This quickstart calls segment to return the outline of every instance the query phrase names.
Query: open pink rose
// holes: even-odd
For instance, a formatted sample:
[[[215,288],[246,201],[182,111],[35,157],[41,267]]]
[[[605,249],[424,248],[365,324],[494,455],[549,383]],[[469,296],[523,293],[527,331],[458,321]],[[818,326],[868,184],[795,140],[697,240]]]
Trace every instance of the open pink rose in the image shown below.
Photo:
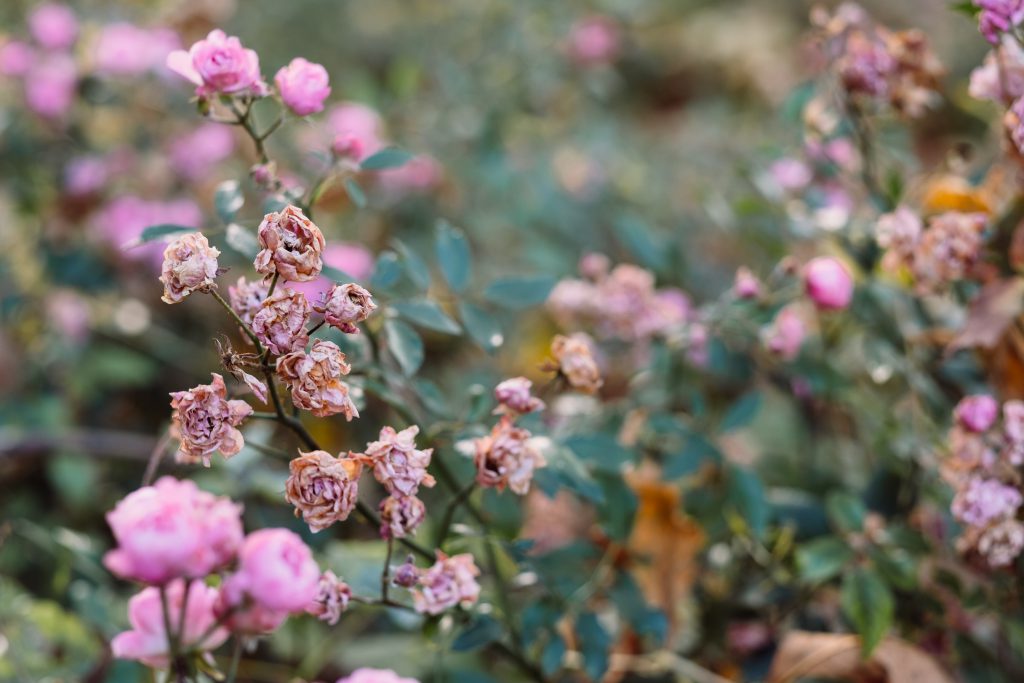
[[[204,97],[216,94],[233,94],[250,93],[260,95],[265,94],[266,86],[261,80],[259,60],[255,51],[244,48],[237,36],[228,36],[219,29],[210,32],[206,39],[196,42],[188,51],[176,50],[167,56],[167,67],[195,84],[197,95]]]
[[[247,598],[263,608],[277,612],[302,613],[318,593],[321,573],[310,550],[298,535],[286,529],[274,528],[256,531],[246,537],[239,553],[239,563],[237,571],[224,582],[224,593],[230,605],[243,605]]]
[[[283,103],[298,116],[304,116],[324,110],[324,102],[331,92],[328,73],[323,66],[300,57],[292,60],[289,64],[278,71],[274,79]]]
[[[148,586],[129,600],[128,615],[132,629],[115,636],[111,642],[111,649],[115,658],[136,660],[155,668],[166,668],[169,663],[169,639],[165,629],[165,621],[159,589]],[[178,579],[167,585],[168,618],[173,632],[181,634],[181,645],[186,649],[196,648],[203,651],[214,650],[224,642],[230,634],[223,628],[210,629],[217,623],[214,609],[218,596],[218,590],[198,581],[189,582],[185,601],[185,581]],[[185,609],[183,630],[181,624],[183,601]]]

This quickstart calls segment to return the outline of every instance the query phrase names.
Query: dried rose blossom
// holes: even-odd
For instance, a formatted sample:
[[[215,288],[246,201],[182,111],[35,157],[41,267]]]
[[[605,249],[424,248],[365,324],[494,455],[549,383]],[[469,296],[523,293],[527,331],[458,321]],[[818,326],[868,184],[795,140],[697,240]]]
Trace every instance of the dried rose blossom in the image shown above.
[[[364,321],[378,307],[373,301],[370,292],[354,282],[342,285],[334,285],[324,297],[323,301],[313,306],[316,311],[322,313],[327,323],[343,332],[350,334],[358,333],[357,323]]]
[[[380,430],[379,440],[368,444],[364,453],[359,455],[366,464],[373,467],[374,475],[377,480],[393,497],[415,496],[420,485],[431,487],[435,484],[434,478],[427,472],[433,449],[416,449],[415,438],[419,431],[418,426],[413,425],[399,432],[388,425]]]
[[[1010,565],[1021,553],[1024,548],[1024,524],[1014,519],[1007,519],[985,529],[980,535],[977,541],[977,550],[987,561],[991,567],[1002,567]]]
[[[1003,35],[1000,44],[992,49],[986,56],[982,65],[971,72],[968,92],[972,98],[983,100],[989,100],[1002,104],[1024,96],[1024,50],[1014,37]]]
[[[999,404],[993,397],[986,395],[973,395],[963,398],[957,405],[954,411],[955,417],[962,426],[971,431],[977,433],[986,432],[995,422],[999,413]]]
[[[424,503],[418,498],[414,496],[388,496],[381,501],[380,508],[381,523],[380,534],[383,539],[402,538],[415,531],[426,518],[426,509]]]
[[[458,605],[469,607],[478,600],[480,591],[476,578],[480,573],[470,554],[462,554],[449,557],[438,549],[437,560],[434,565],[420,572],[417,589],[412,590],[415,609],[419,612],[436,615]]]
[[[281,211],[266,214],[258,229],[258,238],[261,249],[254,262],[256,270],[268,277],[276,272],[285,280],[297,282],[311,281],[318,277],[322,268],[322,257],[325,241],[320,229],[296,206],[290,205]]]
[[[393,583],[398,586],[405,588],[411,588],[415,586],[419,578],[419,571],[415,564],[415,556],[409,554],[406,559],[405,562],[396,569],[393,575]]]
[[[231,307],[244,323],[251,326],[255,315],[268,295],[269,285],[261,281],[250,282],[244,276],[239,278],[235,285],[228,287],[229,299]]]
[[[161,275],[159,279],[164,285],[164,293],[160,299],[169,304],[179,303],[192,293],[212,287],[218,270],[217,259],[221,252],[210,245],[205,235],[199,232],[186,234],[172,241],[165,249]]]
[[[285,484],[285,499],[295,507],[295,516],[301,516],[314,533],[323,530],[336,522],[346,520],[356,506],[358,495],[358,479],[362,469],[361,462],[352,458],[337,458],[323,450],[302,453],[289,463],[290,474]]]
[[[282,355],[301,351],[309,341],[307,326],[311,312],[309,304],[304,295],[289,288],[280,288],[264,301],[253,317],[252,328],[256,336],[273,354]]]
[[[597,364],[593,357],[589,340],[585,335],[577,334],[570,337],[559,335],[554,336],[551,346],[551,353],[555,362],[554,369],[575,389],[585,393],[595,394],[603,384]]]
[[[352,370],[346,361],[345,354],[332,342],[324,340],[315,340],[308,353],[300,350],[281,357],[277,362],[277,373],[290,388],[292,400],[297,407],[309,411],[318,418],[343,413],[348,421],[360,415],[351,398],[349,387],[341,378]]]
[[[347,610],[352,594],[350,586],[340,579],[332,572],[328,570],[321,575],[317,594],[307,608],[306,612],[333,626],[338,623],[343,612]]]
[[[740,267],[735,274],[735,279],[733,287],[733,292],[738,299],[755,299],[760,296],[761,284],[757,277],[747,267]]]
[[[971,526],[985,526],[993,522],[1013,517],[1024,500],[1021,494],[1015,487],[1007,485],[995,479],[988,479],[980,477],[971,477],[956,495],[951,508],[954,515],[961,521]]]
[[[532,435],[528,430],[514,426],[511,418],[505,415],[493,428],[490,435],[475,440],[475,455],[474,460],[477,470],[476,480],[481,486],[503,490],[506,486],[519,495],[528,494],[534,470],[545,465],[546,461],[537,448],[529,443]]]
[[[545,408],[545,403],[539,398],[531,395],[532,381],[522,376],[504,380],[496,386],[494,393],[495,399],[500,403],[494,413],[525,414],[540,411]]]
[[[236,427],[254,410],[246,402],[239,400],[228,400],[225,384],[221,375],[212,373],[213,381],[208,385],[199,385],[187,391],[173,392],[171,406],[173,410],[171,434],[181,440],[178,461],[192,463],[201,461],[209,467],[211,455],[219,451],[227,458],[239,452],[244,444],[242,434]]]

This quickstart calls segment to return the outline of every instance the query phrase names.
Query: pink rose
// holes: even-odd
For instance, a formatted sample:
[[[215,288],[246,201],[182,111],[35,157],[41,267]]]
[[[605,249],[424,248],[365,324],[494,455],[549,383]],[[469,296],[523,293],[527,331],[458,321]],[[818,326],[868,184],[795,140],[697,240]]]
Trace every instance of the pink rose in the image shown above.
[[[342,285],[335,285],[327,294],[322,302],[314,305],[314,309],[323,314],[326,323],[346,333],[351,334],[359,333],[356,324],[367,319],[377,307],[373,301],[370,292],[355,283],[350,283]]]
[[[78,34],[78,22],[73,11],[67,6],[55,3],[45,3],[36,7],[28,16],[28,25],[31,35],[39,45],[48,50],[63,50],[72,46]]]
[[[244,48],[237,37],[227,35],[219,29],[210,32],[206,39],[196,42],[188,51],[176,50],[167,56],[167,67],[196,85],[196,94],[205,97],[215,94],[234,94],[249,93],[262,96],[266,91],[266,85],[262,82],[258,57],[255,51]]]
[[[270,633],[277,629],[289,617],[289,611],[273,610],[252,601],[248,601],[241,604],[232,604],[227,597],[229,585],[225,584],[220,589],[215,607],[215,613],[229,631],[236,634],[247,635],[262,635]]]
[[[419,683],[419,681],[409,678],[402,677],[393,671],[389,670],[362,668],[353,672],[348,676],[338,680],[336,683]]]
[[[380,508],[381,525],[380,532],[381,537],[385,539],[402,538],[412,533],[422,524],[426,516],[426,509],[424,503],[418,498],[414,496],[388,496],[381,501]]]
[[[10,40],[5,42],[0,47],[0,73],[6,76],[17,77],[25,75],[30,69],[36,58],[35,52],[28,44],[21,41]]]
[[[841,310],[848,306],[853,296],[854,284],[852,276],[846,267],[837,259],[826,257],[821,257],[811,260],[804,268],[804,282],[806,291],[808,295],[818,308],[825,310]]]
[[[760,294],[761,284],[757,277],[746,267],[742,267],[737,270],[733,287],[733,291],[736,297],[740,299],[756,299]]]
[[[224,594],[230,605],[242,605],[247,597],[258,606],[276,612],[301,613],[318,594],[321,572],[309,549],[298,535],[286,529],[274,528],[256,531],[246,536],[239,553],[238,570],[225,581]]]
[[[568,41],[568,51],[571,58],[578,63],[585,65],[592,65],[605,63],[613,61],[618,55],[621,48],[621,41],[617,24],[607,16],[592,16],[579,21],[572,26]]]
[[[95,67],[97,72],[113,76],[130,76],[139,75],[164,65],[169,54],[181,47],[180,39],[173,30],[164,28],[146,29],[127,22],[116,22],[103,27],[97,38],[94,50]]]
[[[770,327],[764,331],[763,336],[765,345],[769,351],[785,360],[793,360],[799,353],[806,335],[806,326],[801,316],[793,306],[787,306],[778,312]]]
[[[225,628],[210,629],[217,623],[214,609],[219,591],[198,581],[189,582],[186,589],[184,580],[176,579],[167,585],[168,619],[174,634],[181,634],[180,642],[184,649],[197,649],[205,652],[213,650],[225,642],[229,634]],[[169,664],[169,639],[165,629],[165,621],[160,593],[156,587],[147,587],[130,599],[128,606],[128,616],[132,629],[115,636],[111,642],[111,649],[114,656],[121,659],[137,660],[153,668],[166,668]],[[183,629],[181,623],[183,602],[185,608]],[[209,635],[200,641],[209,630]],[[187,600],[183,599],[187,589]]]
[[[532,413],[545,409],[545,402],[531,394],[532,382],[525,377],[515,377],[503,381],[495,387],[494,396],[499,405],[494,414],[506,413],[512,415]]]
[[[460,604],[464,607],[469,607],[478,600],[480,591],[476,578],[480,573],[470,554],[462,554],[449,557],[438,549],[436,563],[420,573],[417,589],[412,590],[415,609],[419,612],[436,615]]]
[[[331,92],[328,73],[322,65],[310,62],[300,57],[292,60],[289,64],[278,71],[275,77],[275,81],[282,100],[286,106],[299,116],[304,116],[323,111],[324,102]]]
[[[25,76],[25,101],[29,109],[45,118],[58,119],[69,111],[75,99],[78,82],[77,68],[73,59],[65,54],[51,54],[35,63]]]
[[[304,295],[288,288],[281,287],[262,303],[260,308],[253,317],[252,328],[258,339],[277,356],[302,351],[309,339],[306,326],[310,316],[310,306]]]
[[[322,270],[322,254],[325,244],[322,232],[298,207],[290,205],[281,211],[266,214],[258,229],[258,238],[261,249],[254,262],[257,272],[269,276],[276,272],[285,280],[296,282],[304,282],[316,279]]]
[[[172,579],[181,577],[200,578],[230,563],[242,541],[241,508],[225,498],[219,498],[202,491],[191,481],[179,481],[171,477],[163,477],[153,485],[141,488],[126,496],[106,517],[118,545],[104,557],[104,565],[117,576],[153,584],[163,584]]]
[[[182,301],[193,292],[207,289],[213,286],[218,269],[218,257],[221,253],[214,247],[210,246],[206,236],[199,232],[186,234],[174,240],[165,248],[162,273],[159,279],[164,285],[164,293],[161,298],[165,303],[174,304]]]
[[[399,432],[389,426],[382,428],[379,435],[379,440],[368,444],[364,453],[358,455],[366,464],[373,467],[375,479],[394,497],[415,496],[420,485],[431,487],[435,484],[435,480],[427,471],[432,455],[433,449],[416,449],[415,438],[419,431],[418,426],[413,425]]]
[[[475,440],[475,455],[474,460],[477,470],[476,480],[481,486],[501,491],[508,487],[514,492],[524,496],[529,490],[534,470],[547,464],[544,457],[530,442],[532,435],[528,430],[515,426],[509,416],[504,416],[493,428],[489,435]]]
[[[972,395],[964,398],[958,403],[954,411],[957,421],[965,428],[976,433],[986,432],[996,421],[999,411],[999,404],[993,397],[986,395]]]
[[[301,453],[289,465],[290,475],[285,483],[285,499],[295,507],[295,515],[302,517],[313,533],[327,528],[336,522],[345,520],[355,508],[358,497],[358,479],[363,467],[359,461],[351,457],[337,458],[323,450]]]
[[[348,385],[341,378],[352,370],[336,343],[324,340],[316,340],[311,347],[308,354],[301,350],[280,357],[277,362],[277,373],[289,387],[293,404],[319,417],[325,417],[336,414],[344,414],[348,421],[360,415],[351,398]]]
[[[252,407],[244,401],[227,399],[226,387],[221,375],[212,372],[213,382],[208,385],[199,385],[188,390],[171,393],[172,421],[171,434],[181,441],[178,456],[179,462],[193,463],[201,460],[208,468],[210,456],[218,451],[227,459],[239,452],[244,444],[243,436],[237,428],[253,411]]]
[[[332,572],[328,570],[322,574],[318,585],[318,592],[314,599],[306,608],[306,612],[331,625],[337,624],[340,619],[340,615],[348,608],[352,593],[351,589],[348,584],[341,580]]]
[[[377,152],[385,146],[380,115],[373,109],[360,103],[346,102],[333,107],[328,116],[328,126],[337,138],[342,138],[348,142],[347,155],[357,162]]]

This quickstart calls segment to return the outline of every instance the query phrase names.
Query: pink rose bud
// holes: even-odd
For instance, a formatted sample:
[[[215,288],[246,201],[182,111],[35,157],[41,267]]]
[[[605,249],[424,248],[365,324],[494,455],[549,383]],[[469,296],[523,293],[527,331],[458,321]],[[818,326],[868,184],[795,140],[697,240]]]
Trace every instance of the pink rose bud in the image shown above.
[[[996,420],[999,412],[999,404],[993,397],[986,395],[973,395],[964,398],[958,403],[954,411],[957,421],[965,428],[976,433],[982,433],[992,427]]]
[[[401,497],[389,496],[382,500],[380,507],[381,525],[380,534],[383,539],[402,538],[414,532],[426,518],[426,509],[424,503],[414,496],[405,496]]]
[[[358,479],[362,469],[361,462],[352,458],[337,458],[324,451],[318,450],[304,453],[290,462],[290,475],[285,483],[285,499],[295,507],[295,516],[301,516],[313,533],[327,528],[336,522],[346,520],[356,506],[358,495]]]
[[[515,377],[503,381],[496,386],[494,392],[495,399],[499,402],[499,407],[495,410],[495,414],[507,413],[512,415],[536,412],[545,409],[545,403],[540,399],[531,395],[532,382],[525,377]]]
[[[785,192],[796,192],[807,186],[813,179],[813,173],[806,163],[794,158],[784,158],[776,161],[771,164],[768,172],[771,179],[779,189]]]
[[[279,287],[274,294],[262,302],[260,308],[253,317],[252,328],[255,335],[273,354],[280,355],[301,352],[308,342],[308,331],[306,326],[310,316],[310,306],[304,295],[289,288]]]
[[[439,614],[458,605],[469,607],[479,599],[480,587],[475,578],[480,574],[471,554],[462,554],[450,557],[438,550],[435,564],[420,573],[417,589],[412,591],[416,611],[433,615]]]
[[[506,415],[493,428],[489,435],[475,440],[475,454],[474,461],[477,469],[476,482],[482,486],[502,491],[507,487],[519,495],[524,495],[529,492],[534,470],[546,465],[544,457],[530,441],[532,435],[528,430],[514,426],[512,419]]]
[[[111,649],[114,656],[121,659],[137,660],[153,668],[165,668],[169,665],[170,639],[164,629],[168,620],[174,635],[180,634],[180,644],[185,649],[194,649],[205,652],[213,650],[225,642],[229,634],[225,628],[213,628],[216,622],[214,610],[218,595],[218,590],[199,581],[189,582],[187,589],[188,595],[185,601],[185,582],[179,578],[169,583],[166,590],[169,613],[165,622],[160,591],[155,587],[147,587],[131,598],[128,604],[128,616],[132,629],[115,636],[111,642]],[[183,605],[185,607],[183,629],[181,623]]]
[[[788,306],[779,311],[771,325],[764,333],[764,343],[769,351],[785,360],[793,360],[799,353],[806,335],[806,326],[801,316],[793,306]]]
[[[600,16],[593,16],[582,20],[573,25],[569,37],[568,51],[571,58],[579,64],[588,65],[595,65],[613,61],[618,55],[621,48],[621,41],[617,24],[610,17]]]
[[[379,435],[379,440],[368,444],[364,453],[357,456],[366,464],[373,467],[374,475],[378,482],[393,496],[401,498],[416,495],[420,485],[431,487],[435,484],[435,480],[427,471],[433,452],[432,448],[416,449],[415,438],[419,431],[418,426],[413,425],[399,432],[389,426],[382,428]]]
[[[200,578],[232,562],[242,541],[241,508],[225,498],[219,498],[200,490],[190,481],[178,481],[171,477],[163,477],[153,485],[138,489],[127,496],[106,516],[118,546],[104,556],[104,563],[110,571],[123,578],[161,585],[178,577]]]
[[[369,291],[353,282],[346,284],[333,286],[322,302],[313,306],[316,311],[322,313],[327,324],[349,334],[354,334],[360,332],[356,324],[367,319],[377,307]]]
[[[393,581],[395,585],[405,588],[412,588],[417,584],[419,577],[419,571],[416,566],[414,556],[409,555],[403,564],[396,569],[393,577]]]
[[[331,625],[337,624],[341,615],[348,607],[352,594],[351,588],[331,571],[325,571],[320,578],[317,594],[314,599],[307,607],[306,612]]]
[[[358,162],[378,151],[385,146],[385,140],[383,136],[381,118],[378,112],[368,106],[353,102],[346,102],[333,107],[328,117],[328,124],[331,131],[339,138],[349,138],[358,142],[358,146],[350,148],[349,155],[353,161]]]
[[[264,189],[270,189],[274,184],[276,177],[276,165],[273,161],[268,163],[255,165],[250,169],[250,174],[254,182],[260,187]]]
[[[361,139],[350,133],[344,133],[336,136],[332,144],[332,151],[337,157],[357,161],[361,160],[365,156],[364,145]]]
[[[174,304],[182,301],[193,292],[207,289],[213,286],[218,269],[219,250],[210,245],[205,235],[198,233],[187,233],[171,242],[165,249],[162,273],[159,279],[164,285],[164,293],[161,298],[165,303]]]
[[[310,411],[314,416],[323,417],[343,413],[348,421],[360,415],[351,398],[349,386],[341,379],[352,370],[343,353],[333,341],[315,340],[307,354],[301,349],[281,357],[277,361],[277,375],[289,386],[293,404],[301,409]]]
[[[331,92],[328,73],[322,65],[310,62],[300,57],[292,60],[286,67],[282,67],[275,76],[275,82],[283,103],[299,117],[323,111],[324,102]]]
[[[73,11],[67,6],[55,3],[44,3],[35,8],[28,17],[28,25],[31,35],[40,46],[48,50],[63,50],[72,46],[78,34],[78,22]]]
[[[805,288],[808,295],[818,308],[825,310],[841,310],[848,306],[853,296],[854,284],[852,276],[845,266],[839,260],[828,257],[820,257],[812,260],[805,266],[804,273]]]
[[[733,290],[736,297],[742,299],[756,299],[760,294],[761,288],[761,284],[757,277],[746,267],[741,267],[736,272]]]
[[[611,264],[610,260],[606,255],[596,252],[588,252],[581,257],[578,265],[578,269],[581,275],[586,278],[593,281],[601,281],[607,276],[611,268]]]
[[[276,272],[285,280],[296,282],[304,282],[316,279],[322,270],[322,254],[325,244],[322,232],[298,207],[290,205],[281,211],[266,214],[258,229],[258,238],[261,249],[254,262],[257,272],[269,276]]]
[[[226,460],[239,452],[244,444],[243,436],[237,428],[254,410],[246,401],[227,399],[226,387],[221,375],[212,372],[213,382],[208,385],[199,385],[188,390],[171,393],[172,420],[171,435],[180,439],[179,462],[193,463],[201,461],[206,466],[210,466],[210,456],[220,451]]]
[[[420,683],[417,680],[410,678],[400,676],[392,670],[388,670],[365,668],[361,668],[356,670],[348,676],[338,680],[336,683]]]
[[[253,94],[259,96],[266,94],[266,85],[262,82],[258,57],[254,50],[244,48],[237,37],[230,37],[220,30],[212,30],[206,38],[195,43],[188,52],[176,50],[167,56],[167,67],[196,85],[196,94],[205,97],[215,94]]]
[[[253,532],[246,537],[239,552],[238,570],[224,582],[224,595],[230,605],[242,605],[247,597],[260,607],[276,612],[302,613],[318,594],[321,572],[309,549],[298,535],[286,529],[272,528]]]

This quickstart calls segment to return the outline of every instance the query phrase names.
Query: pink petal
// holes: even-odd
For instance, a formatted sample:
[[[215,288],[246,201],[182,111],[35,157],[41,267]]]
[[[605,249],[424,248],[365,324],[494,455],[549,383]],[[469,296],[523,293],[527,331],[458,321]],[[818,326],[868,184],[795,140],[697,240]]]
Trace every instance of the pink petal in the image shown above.
[[[198,86],[203,84],[202,78],[194,66],[191,55],[184,50],[176,50],[167,55],[166,61],[166,66],[172,71],[183,77]]]

